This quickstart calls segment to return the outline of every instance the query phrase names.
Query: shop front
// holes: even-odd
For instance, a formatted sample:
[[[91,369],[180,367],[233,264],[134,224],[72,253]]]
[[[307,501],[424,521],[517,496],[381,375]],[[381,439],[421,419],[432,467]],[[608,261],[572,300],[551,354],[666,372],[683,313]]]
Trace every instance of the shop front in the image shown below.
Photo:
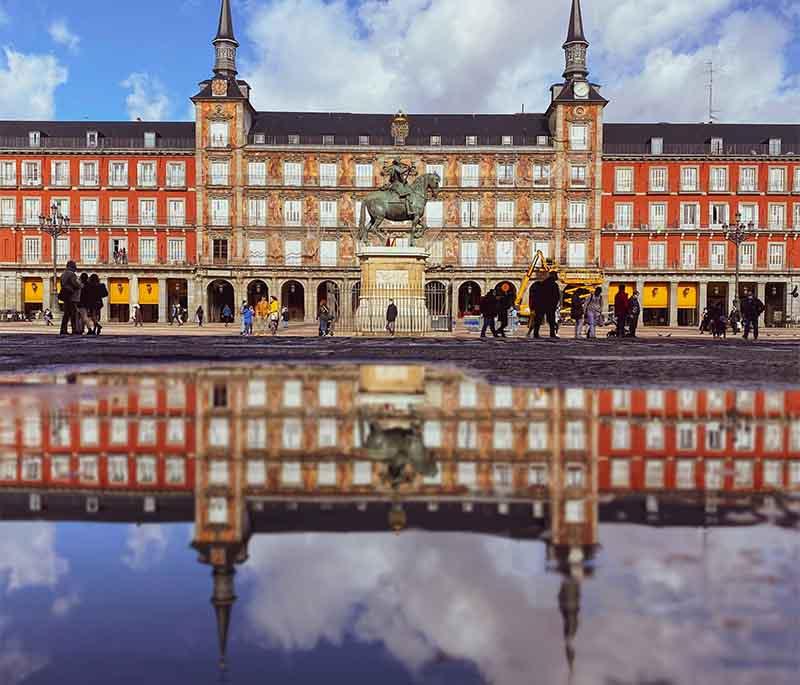
[[[159,284],[157,279],[147,278],[138,278],[138,303],[140,307],[143,323],[157,323],[159,319]]]
[[[187,319],[189,315],[188,310],[188,285],[186,279],[167,279],[166,285],[168,294],[168,309],[167,318],[172,316],[173,307],[176,305],[182,310],[187,310]]]
[[[39,312],[43,311],[44,305],[44,299],[43,295],[44,291],[43,282],[42,278],[31,277],[33,278],[23,278],[23,300],[24,314],[26,318],[33,318]]]
[[[669,284],[665,282],[660,282],[654,283],[645,283],[642,295],[642,306],[643,314],[642,321],[644,326],[667,326],[670,324],[669,317]]]
[[[695,283],[679,283],[677,290],[677,326],[698,326],[698,285]]]
[[[781,282],[766,283],[764,303],[765,307],[764,319],[766,327],[781,327],[786,325],[786,313],[785,309],[786,301],[786,284]]]
[[[109,296],[108,301],[108,315],[109,321],[114,322],[127,323],[130,319],[130,290],[128,278],[110,278],[108,285]]]
[[[707,288],[707,294],[705,308],[710,309],[718,307],[727,312],[732,303],[728,299],[728,282],[709,282]]]

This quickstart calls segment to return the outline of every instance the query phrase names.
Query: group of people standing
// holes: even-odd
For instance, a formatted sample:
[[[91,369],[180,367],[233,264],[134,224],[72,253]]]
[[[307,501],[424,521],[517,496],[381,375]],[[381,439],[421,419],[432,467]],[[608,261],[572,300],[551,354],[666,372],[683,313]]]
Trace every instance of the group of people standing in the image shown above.
[[[480,299],[480,312],[483,318],[483,324],[480,338],[485,338],[487,329],[491,332],[493,337],[507,337],[506,332],[509,322],[509,312],[513,304],[511,293],[505,293],[498,288],[489,291]]]
[[[739,306],[739,300],[734,300],[732,309],[727,316],[721,302],[714,302],[704,309],[699,330],[701,334],[707,331],[711,332],[713,337],[726,337],[728,325],[734,334],[738,334],[742,324],[744,329],[743,338],[748,339],[751,332],[753,333],[753,339],[757,340],[759,336],[759,319],[766,308],[763,302],[752,293],[747,293]]]
[[[60,335],[66,335],[70,333],[74,335],[99,335],[102,329],[100,322],[100,313],[104,304],[103,300],[108,296],[108,291],[105,285],[100,280],[97,274],[82,273],[78,276],[76,262],[69,260],[60,278],[60,289],[58,297],[63,306],[63,314],[60,329]]]
[[[273,335],[277,334],[280,321],[283,320],[284,328],[288,327],[288,308],[281,309],[279,301],[274,295],[269,298],[263,297],[254,306],[243,300],[240,310],[241,324],[240,335],[246,336],[259,335],[266,335],[268,331]],[[222,318],[227,328],[233,320],[233,314],[230,306],[226,304],[222,311]]]
[[[583,337],[584,327],[588,328],[585,337],[596,338],[597,327],[603,325],[605,321],[603,295],[602,288],[598,286],[588,297],[582,297],[580,292],[573,293],[570,312],[572,318],[575,322],[575,339]],[[614,297],[613,305],[615,329],[608,335],[620,338],[627,337],[635,338],[642,306],[639,301],[639,292],[635,289],[629,297],[622,283]]]

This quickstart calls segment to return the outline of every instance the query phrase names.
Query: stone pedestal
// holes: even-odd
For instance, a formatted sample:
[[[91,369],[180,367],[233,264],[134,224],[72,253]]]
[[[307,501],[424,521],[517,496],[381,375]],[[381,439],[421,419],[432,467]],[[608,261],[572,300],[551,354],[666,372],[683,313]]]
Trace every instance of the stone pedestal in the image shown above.
[[[358,309],[355,318],[355,331],[357,335],[375,335],[386,334],[386,312],[392,299],[398,308],[395,335],[422,336],[430,332],[430,320],[425,301],[425,264],[429,254],[425,249],[408,247],[362,247],[358,253],[361,270],[361,283]]]

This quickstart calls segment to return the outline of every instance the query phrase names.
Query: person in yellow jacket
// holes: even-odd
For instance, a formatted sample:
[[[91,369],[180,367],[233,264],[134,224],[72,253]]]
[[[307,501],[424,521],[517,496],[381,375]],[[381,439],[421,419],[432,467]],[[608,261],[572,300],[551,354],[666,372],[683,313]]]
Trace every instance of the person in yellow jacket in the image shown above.
[[[277,298],[273,295],[270,299],[269,308],[269,327],[274,336],[277,332],[280,316],[280,304]]]
[[[257,335],[265,335],[268,327],[269,305],[266,297],[262,297],[256,306]]]

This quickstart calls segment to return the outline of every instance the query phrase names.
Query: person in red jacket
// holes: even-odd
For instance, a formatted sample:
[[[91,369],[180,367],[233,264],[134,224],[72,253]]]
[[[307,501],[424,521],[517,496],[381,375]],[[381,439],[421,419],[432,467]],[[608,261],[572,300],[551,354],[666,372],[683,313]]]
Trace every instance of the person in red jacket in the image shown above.
[[[624,284],[619,284],[619,290],[614,299],[614,311],[617,322],[617,337],[620,338],[624,337],[625,324],[627,316],[628,310],[629,299],[626,293]]]

